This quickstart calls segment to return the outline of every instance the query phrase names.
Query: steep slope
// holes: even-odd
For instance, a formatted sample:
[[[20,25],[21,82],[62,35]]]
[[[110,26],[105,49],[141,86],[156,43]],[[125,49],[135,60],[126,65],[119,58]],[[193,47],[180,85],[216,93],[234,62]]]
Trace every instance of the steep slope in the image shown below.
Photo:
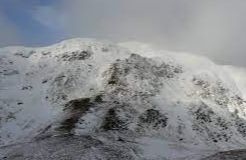
[[[237,87],[241,92],[245,100],[246,96],[246,69],[244,68],[237,67],[231,66],[223,66],[224,69],[231,77],[236,83]]]
[[[205,58],[183,53],[175,53],[153,49],[147,45],[136,43],[115,44],[88,39],[72,39],[48,47],[38,48],[30,48],[16,47],[4,48],[0,50],[0,104],[1,114],[0,124],[1,148],[0,152],[5,159],[65,159],[108,159],[198,159],[218,151],[224,151],[234,149],[245,149],[246,145],[246,103],[243,97],[243,91],[238,88],[238,83],[225,67],[217,65]]]

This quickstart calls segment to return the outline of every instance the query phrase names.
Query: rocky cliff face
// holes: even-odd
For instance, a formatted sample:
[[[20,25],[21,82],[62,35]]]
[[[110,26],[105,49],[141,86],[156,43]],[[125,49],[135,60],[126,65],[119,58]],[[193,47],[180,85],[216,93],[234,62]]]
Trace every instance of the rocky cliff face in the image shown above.
[[[147,159],[199,159],[220,151],[235,149],[244,149],[246,142],[246,102],[241,89],[230,72],[222,66],[217,65],[205,58],[187,54],[155,50],[142,44],[125,43],[120,45],[88,39],[72,39],[48,47],[38,48],[8,47],[0,50],[0,128],[1,158],[8,159]]]

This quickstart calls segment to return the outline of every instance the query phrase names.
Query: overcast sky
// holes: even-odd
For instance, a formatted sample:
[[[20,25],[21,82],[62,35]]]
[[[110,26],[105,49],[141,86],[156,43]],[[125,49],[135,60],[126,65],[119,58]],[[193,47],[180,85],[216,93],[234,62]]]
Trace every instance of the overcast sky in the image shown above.
[[[219,63],[246,66],[246,0],[0,0],[0,46],[14,45],[37,46],[41,46],[54,43],[64,39],[75,37],[80,37],[106,39],[118,42],[125,41],[138,41],[150,43],[158,45],[165,49],[183,51],[206,55]]]

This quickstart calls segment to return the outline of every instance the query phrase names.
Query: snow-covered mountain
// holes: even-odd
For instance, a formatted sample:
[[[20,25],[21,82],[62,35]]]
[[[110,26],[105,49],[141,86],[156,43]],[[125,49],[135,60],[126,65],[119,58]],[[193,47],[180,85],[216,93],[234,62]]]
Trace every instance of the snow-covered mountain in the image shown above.
[[[71,39],[51,46],[39,48],[9,47],[0,49],[0,145],[0,159],[40,159],[44,160],[51,159],[137,159],[141,160],[178,159],[197,160],[221,151],[246,149],[246,82],[246,72],[242,69],[238,69],[234,67],[218,65],[206,58],[185,53],[176,53],[154,49],[149,45],[133,42],[117,44],[89,39]]]

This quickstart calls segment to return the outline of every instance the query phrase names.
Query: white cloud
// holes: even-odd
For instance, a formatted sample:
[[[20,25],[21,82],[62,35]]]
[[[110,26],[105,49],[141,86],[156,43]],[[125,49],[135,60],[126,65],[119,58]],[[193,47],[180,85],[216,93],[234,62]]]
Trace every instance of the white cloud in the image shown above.
[[[51,28],[58,28],[70,36],[77,37],[89,37],[102,38],[120,41],[134,40],[158,44],[166,49],[187,51],[207,55],[211,58],[223,63],[243,65],[246,66],[244,59],[246,59],[246,55],[244,51],[246,50],[246,20],[244,17],[246,13],[246,1],[240,0],[209,0],[205,1],[189,0],[112,0],[63,0],[63,4],[57,4],[54,6],[39,8],[35,16],[38,21]]]
[[[58,30],[62,30],[66,21],[65,19],[65,15],[56,8],[53,6],[36,6],[32,13],[33,18],[37,21],[43,25],[52,29]]]

